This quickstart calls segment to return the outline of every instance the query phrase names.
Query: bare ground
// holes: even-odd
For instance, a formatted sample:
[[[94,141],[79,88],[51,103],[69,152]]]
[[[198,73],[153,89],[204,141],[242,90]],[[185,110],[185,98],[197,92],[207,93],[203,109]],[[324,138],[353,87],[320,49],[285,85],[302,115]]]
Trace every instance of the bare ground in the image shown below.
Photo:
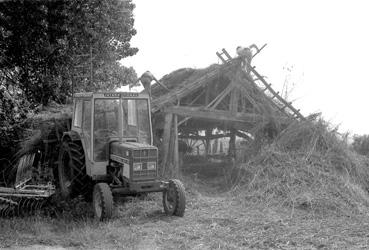
[[[358,215],[353,217],[341,216],[334,214],[315,214],[310,211],[283,207],[272,207],[261,204],[250,203],[226,192],[219,193],[214,186],[191,182],[187,184],[187,209],[184,218],[170,217],[163,214],[160,195],[156,194],[151,195],[145,200],[133,199],[117,205],[114,219],[108,222],[96,222],[87,214],[82,214],[77,218],[54,218],[39,216],[24,218],[0,219],[0,247],[11,249],[369,249],[369,220],[367,215]]]

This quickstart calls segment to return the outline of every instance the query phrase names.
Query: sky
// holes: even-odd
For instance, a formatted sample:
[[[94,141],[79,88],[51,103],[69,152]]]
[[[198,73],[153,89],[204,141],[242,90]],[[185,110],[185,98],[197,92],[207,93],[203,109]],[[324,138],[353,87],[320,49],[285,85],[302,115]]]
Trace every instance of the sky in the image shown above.
[[[237,46],[262,45],[267,44],[264,50],[254,58],[252,64],[271,83],[275,90],[280,91],[286,86],[289,91],[288,98],[305,116],[320,111],[323,117],[334,126],[338,126],[341,133],[362,134],[369,134],[369,115],[367,109],[369,102],[368,94],[369,52],[369,17],[368,13],[369,2],[356,0],[347,1],[313,0],[281,0],[277,1],[269,0],[250,1],[246,0],[132,0],[136,5],[134,12],[136,34],[131,41],[131,45],[139,48],[137,55],[122,60],[122,65],[134,67],[138,75],[149,69],[158,79],[174,70],[185,67],[203,68],[219,61],[215,53],[224,48],[234,57]]]

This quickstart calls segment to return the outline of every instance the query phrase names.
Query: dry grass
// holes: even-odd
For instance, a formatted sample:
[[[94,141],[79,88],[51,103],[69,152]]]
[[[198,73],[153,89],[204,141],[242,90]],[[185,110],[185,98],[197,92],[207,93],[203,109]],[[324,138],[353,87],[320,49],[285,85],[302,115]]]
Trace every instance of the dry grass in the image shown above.
[[[194,180],[188,176],[184,178],[187,189],[187,209],[184,218],[166,216],[162,211],[161,198],[159,194],[152,194],[145,200],[134,199],[123,202],[117,202],[117,208],[113,220],[101,223],[90,217],[85,216],[80,218],[37,216],[25,218],[0,219],[0,247],[11,247],[15,249],[59,249],[63,248],[92,249],[298,249],[331,249],[364,248],[368,247],[367,234],[369,227],[369,221],[366,216],[356,217],[339,216],[332,214],[324,216],[299,209],[291,216],[291,209],[287,207],[274,207],[252,202],[239,196],[233,198],[228,192],[216,193],[209,183],[215,184],[215,179],[200,179]]]

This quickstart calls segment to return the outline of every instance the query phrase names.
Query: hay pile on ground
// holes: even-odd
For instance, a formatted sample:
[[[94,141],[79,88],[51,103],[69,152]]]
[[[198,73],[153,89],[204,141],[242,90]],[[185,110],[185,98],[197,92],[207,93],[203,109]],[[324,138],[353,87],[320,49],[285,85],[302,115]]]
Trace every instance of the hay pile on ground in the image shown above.
[[[310,210],[318,213],[335,212],[348,215],[358,213],[369,213],[369,159],[357,154],[350,150],[346,141],[337,134],[336,130],[331,130],[326,122],[320,119],[315,119],[302,122],[296,122],[291,124],[278,135],[272,143],[263,147],[259,153],[241,165],[237,173],[239,177],[234,180],[234,190],[239,190],[242,197],[248,201],[261,201],[273,206],[278,205]]]

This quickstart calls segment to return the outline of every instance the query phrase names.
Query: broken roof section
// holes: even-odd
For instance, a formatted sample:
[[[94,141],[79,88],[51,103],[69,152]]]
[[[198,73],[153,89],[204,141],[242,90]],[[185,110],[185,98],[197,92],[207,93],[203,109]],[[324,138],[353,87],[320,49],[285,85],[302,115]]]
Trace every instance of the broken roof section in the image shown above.
[[[162,88],[155,83],[152,87],[152,112],[155,113],[161,111],[173,113],[185,117],[187,122],[188,117],[206,120],[224,120],[239,123],[258,123],[259,121],[274,120],[282,121],[296,119],[300,120],[304,118],[299,111],[293,107],[291,103],[282,98],[260,74],[253,68],[249,64],[250,72],[245,72],[243,65],[242,57],[231,58],[227,52],[223,49],[223,54],[227,55],[226,61],[222,58],[223,64],[215,64],[203,69],[179,69],[163,77],[160,81],[169,88],[169,91]],[[220,56],[221,52],[216,54]]]

